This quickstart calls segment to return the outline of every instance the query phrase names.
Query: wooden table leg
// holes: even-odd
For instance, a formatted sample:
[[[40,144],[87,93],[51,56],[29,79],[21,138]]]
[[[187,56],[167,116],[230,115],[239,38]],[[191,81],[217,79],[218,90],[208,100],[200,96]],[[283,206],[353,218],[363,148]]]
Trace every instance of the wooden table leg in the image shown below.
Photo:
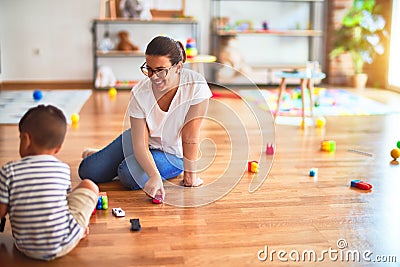
[[[304,128],[305,126],[305,94],[306,84],[306,80],[304,79],[300,79],[301,96],[302,104],[302,121],[300,125],[301,128]]]
[[[310,100],[309,98],[310,104],[310,112],[311,118],[313,122],[314,126],[315,124],[315,123],[313,111],[314,104],[313,101],[313,91],[314,89],[313,80],[311,77],[307,82],[307,86],[309,90],[309,96]]]
[[[279,93],[277,101],[276,108],[274,116],[275,120],[277,116],[279,111],[280,103],[281,101],[286,88],[286,84],[285,80],[287,79],[283,78],[282,77],[281,82],[279,86]]]

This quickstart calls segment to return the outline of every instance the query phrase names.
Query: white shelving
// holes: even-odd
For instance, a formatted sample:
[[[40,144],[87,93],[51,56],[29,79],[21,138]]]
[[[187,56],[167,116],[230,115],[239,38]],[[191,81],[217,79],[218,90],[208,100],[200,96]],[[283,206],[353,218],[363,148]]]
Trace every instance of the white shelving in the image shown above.
[[[109,66],[113,71],[117,79],[117,88],[124,89],[130,89],[135,81],[143,78],[143,74],[140,72],[139,67],[144,61],[144,50],[148,43],[157,35],[167,35],[177,40],[181,41],[185,44],[186,39],[190,37],[195,38],[199,41],[198,30],[198,24],[195,20],[187,18],[155,19],[146,21],[134,19],[129,19],[120,18],[116,19],[97,19],[93,20],[92,28],[93,38],[93,83],[95,83],[96,75],[100,66]],[[100,41],[104,36],[105,32],[109,32],[111,38],[115,45],[118,43],[117,33],[122,30],[129,31],[131,42],[139,47],[139,51],[129,51],[129,52],[114,50],[106,51],[102,51],[97,48]]]
[[[211,40],[212,53],[218,57],[221,50],[220,43],[222,38],[235,37],[237,44],[236,48],[240,51],[245,61],[251,68],[253,73],[247,74],[248,78],[258,84],[278,84],[280,79],[274,79],[272,72],[305,67],[307,61],[318,61],[323,69],[325,60],[324,56],[325,0],[273,0],[211,0],[211,16],[213,20],[213,27]],[[228,79],[232,84],[243,83],[247,79]],[[216,83],[225,82],[217,76],[214,78]],[[263,27],[263,22],[267,22],[268,28]]]

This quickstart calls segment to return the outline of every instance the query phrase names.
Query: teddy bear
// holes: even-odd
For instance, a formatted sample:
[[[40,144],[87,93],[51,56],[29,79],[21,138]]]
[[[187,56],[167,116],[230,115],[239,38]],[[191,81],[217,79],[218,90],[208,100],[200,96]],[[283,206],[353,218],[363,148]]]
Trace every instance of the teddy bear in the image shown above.
[[[253,71],[251,67],[246,63],[244,57],[241,52],[239,47],[238,40],[233,36],[224,36],[220,38],[220,51],[218,57],[218,61],[225,66],[219,70],[218,76],[219,80],[230,80],[230,79],[245,75],[246,76],[250,76]]]
[[[135,51],[139,50],[139,47],[133,44],[130,40],[129,33],[126,31],[120,31],[119,33],[118,31],[119,42],[117,46],[117,50],[126,51]]]

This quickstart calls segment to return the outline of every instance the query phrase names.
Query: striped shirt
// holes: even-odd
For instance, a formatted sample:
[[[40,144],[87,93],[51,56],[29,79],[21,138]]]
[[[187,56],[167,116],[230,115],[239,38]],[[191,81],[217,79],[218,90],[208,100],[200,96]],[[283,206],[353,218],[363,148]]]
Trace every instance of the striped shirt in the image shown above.
[[[34,156],[28,156],[14,162],[10,162],[3,166],[0,172],[0,203],[7,204],[13,236],[17,247],[20,251],[33,255],[38,258],[47,259],[55,256],[63,247],[81,236],[81,231],[85,231],[78,224],[69,211],[67,196],[71,189],[70,172],[69,166],[50,155],[38,155]]]

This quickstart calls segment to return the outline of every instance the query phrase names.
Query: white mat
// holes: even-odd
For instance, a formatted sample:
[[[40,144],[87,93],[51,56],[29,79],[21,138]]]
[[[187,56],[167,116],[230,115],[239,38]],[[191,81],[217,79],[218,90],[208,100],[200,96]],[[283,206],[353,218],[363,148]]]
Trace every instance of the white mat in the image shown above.
[[[48,105],[50,104],[55,106],[62,110],[67,119],[69,125],[71,122],[70,118],[73,113],[79,113],[82,107],[91,95],[92,91],[90,90],[41,90],[43,95],[42,99],[37,101],[33,99],[33,94],[34,90],[22,90],[8,91],[0,91],[0,124],[18,124],[20,119],[30,107],[34,107],[40,104]]]

